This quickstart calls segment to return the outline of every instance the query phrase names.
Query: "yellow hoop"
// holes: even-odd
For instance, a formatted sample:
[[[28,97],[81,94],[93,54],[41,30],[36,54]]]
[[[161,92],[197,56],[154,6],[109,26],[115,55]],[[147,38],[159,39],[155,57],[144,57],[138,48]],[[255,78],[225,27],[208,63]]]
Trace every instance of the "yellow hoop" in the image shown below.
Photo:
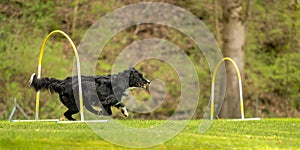
[[[45,45],[46,47],[46,43],[52,34],[57,33],[59,33],[66,37],[69,42],[70,43],[72,47],[76,58],[77,66],[78,77],[78,81],[79,87],[78,85],[79,93],[80,109],[81,121],[84,121],[83,108],[83,101],[82,90],[81,79],[80,62],[77,50],[75,46],[73,41],[71,39],[67,34],[60,30],[55,30],[48,34],[44,41],[40,51],[38,66],[38,73],[37,78],[40,78],[41,76],[42,61]],[[37,122],[39,115],[39,104],[40,92],[39,90],[36,94],[36,114],[35,118]]]
[[[240,73],[239,69],[237,65],[233,59],[228,57],[223,58],[221,61],[219,61],[214,71],[212,79],[211,96],[211,120],[213,120],[214,116],[213,118],[214,112],[214,86],[217,70],[218,70],[221,63],[226,60],[229,61],[233,64],[236,71],[236,73],[238,77],[239,82],[240,104],[241,118],[244,119],[244,108],[243,104],[242,87],[242,82]]]

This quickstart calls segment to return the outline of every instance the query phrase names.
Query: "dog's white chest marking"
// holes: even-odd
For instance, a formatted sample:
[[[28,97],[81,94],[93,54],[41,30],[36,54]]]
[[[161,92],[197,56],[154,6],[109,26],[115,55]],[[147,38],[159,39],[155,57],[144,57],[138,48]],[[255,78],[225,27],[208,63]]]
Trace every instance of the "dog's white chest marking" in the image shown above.
[[[131,88],[127,88],[124,93],[124,94],[121,99],[122,102],[123,100],[124,99],[130,94],[131,90],[131,89],[135,89],[137,87],[129,87]]]
[[[130,93],[130,89],[128,89],[130,88],[126,89],[124,93],[126,96]]]

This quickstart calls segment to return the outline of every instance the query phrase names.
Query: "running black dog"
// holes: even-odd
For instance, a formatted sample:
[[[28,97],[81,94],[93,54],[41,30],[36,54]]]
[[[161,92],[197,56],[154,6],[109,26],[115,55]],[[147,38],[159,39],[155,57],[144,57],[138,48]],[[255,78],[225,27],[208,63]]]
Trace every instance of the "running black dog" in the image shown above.
[[[134,87],[146,88],[146,85],[150,84],[150,81],[144,78],[143,75],[134,68],[131,68],[120,73],[106,76],[83,76],[81,77],[83,97],[83,105],[91,112],[97,115],[112,115],[111,106],[114,106],[121,110],[122,113],[126,118],[128,115],[127,109],[122,101],[122,97],[127,96],[125,90]],[[37,79],[36,75],[37,74],[33,73],[29,81],[31,86],[35,88],[35,91],[49,89],[51,93],[55,92],[59,94],[60,101],[69,109],[63,115],[69,120],[76,120],[71,116],[79,112],[78,83],[77,77],[68,77],[64,80],[60,80],[53,78],[41,78]],[[92,107],[92,103],[97,104],[101,109],[99,112]],[[75,96],[78,98],[75,100]]]

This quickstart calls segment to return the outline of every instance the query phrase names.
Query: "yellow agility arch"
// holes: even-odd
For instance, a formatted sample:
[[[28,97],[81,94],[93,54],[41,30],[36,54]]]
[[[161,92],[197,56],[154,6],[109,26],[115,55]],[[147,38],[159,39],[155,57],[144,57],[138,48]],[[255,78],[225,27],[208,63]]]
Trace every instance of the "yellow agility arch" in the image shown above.
[[[47,42],[51,35],[55,34],[56,33],[62,34],[63,36],[67,38],[67,39],[71,45],[73,49],[76,59],[77,66],[78,78],[79,99],[80,103],[80,111],[81,121],[84,121],[83,108],[83,99],[82,92],[81,77],[80,62],[78,53],[76,48],[73,42],[69,36],[67,34],[60,30],[55,30],[48,34],[44,41],[40,51],[38,66],[38,73],[37,78],[39,78],[41,77],[42,61],[44,50]],[[40,92],[39,90],[36,94],[36,113],[35,120],[38,121],[39,115],[39,104]]]
[[[241,118],[244,119],[244,108],[243,103],[242,86],[242,82],[240,73],[239,69],[237,65],[233,59],[228,57],[223,58],[221,61],[219,61],[214,71],[212,80],[211,95],[211,120],[213,120],[214,112],[214,86],[215,82],[216,74],[220,65],[223,61],[228,61],[232,63],[233,64],[237,74],[239,82],[240,104]]]

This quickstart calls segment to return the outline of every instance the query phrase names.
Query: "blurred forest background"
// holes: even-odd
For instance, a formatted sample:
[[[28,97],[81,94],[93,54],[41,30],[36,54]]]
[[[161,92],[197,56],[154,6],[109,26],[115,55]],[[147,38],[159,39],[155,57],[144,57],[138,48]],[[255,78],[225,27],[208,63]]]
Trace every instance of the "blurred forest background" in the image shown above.
[[[33,119],[35,108],[35,91],[28,86],[30,75],[37,70],[38,57],[40,48],[44,39],[52,30],[59,29],[67,33],[77,45],[90,26],[107,13],[125,5],[143,2],[134,0],[36,0],[0,0],[0,7],[0,87],[0,119],[7,119],[13,107],[13,97],[17,98],[18,102],[25,111]],[[246,117],[300,117],[300,6],[299,0],[252,0],[251,7],[251,15],[248,19],[244,50],[245,56],[244,77],[243,81],[245,112]],[[201,92],[198,107],[193,118],[202,118],[204,110],[207,106],[210,96],[211,77],[205,57],[201,54],[193,41],[177,30],[162,25],[143,24],[131,27],[119,33],[108,43],[99,59],[96,74],[106,75],[110,73],[114,61],[118,54],[127,46],[137,40],[154,37],[169,40],[184,50],[196,66],[201,84],[200,88]],[[176,109],[178,103],[180,92],[179,80],[171,66],[156,60],[148,60],[137,65],[137,69],[142,71],[149,79],[159,78],[166,83],[167,91],[166,99],[160,107],[151,113],[131,113],[130,118],[163,119],[171,115]],[[60,35],[52,37],[48,42],[43,59],[43,69],[42,76],[49,76],[62,79],[72,74],[73,60],[73,52],[68,42]],[[191,12],[207,25],[210,30],[216,37],[220,36],[222,29],[222,9],[218,0],[153,0],[157,2],[166,2],[183,8]],[[48,92],[41,92],[40,118],[59,118],[66,109],[60,102],[57,95],[52,95]],[[149,97],[148,93],[142,90],[136,90],[132,93],[140,100],[145,100]],[[17,111],[16,118],[23,119],[22,114]],[[120,117],[118,110],[114,117]],[[219,44],[222,45],[222,39],[218,39]]]

